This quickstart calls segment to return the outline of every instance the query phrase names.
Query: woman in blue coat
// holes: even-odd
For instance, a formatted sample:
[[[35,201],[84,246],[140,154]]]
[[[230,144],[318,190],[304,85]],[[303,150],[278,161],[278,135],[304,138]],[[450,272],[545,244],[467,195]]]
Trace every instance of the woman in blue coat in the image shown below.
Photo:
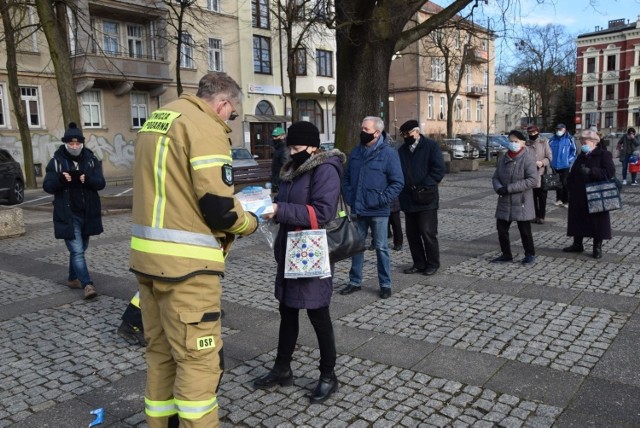
[[[46,192],[54,195],[53,210],[54,234],[57,239],[64,239],[70,254],[69,272],[67,285],[71,288],[83,289],[85,300],[98,296],[90,277],[85,258],[85,252],[88,248],[90,236],[102,233],[101,205],[98,191],[106,187],[101,164],[90,149],[84,147],[85,137],[72,121],[62,139],[64,144],[59,147],[47,165],[43,188]]]
[[[334,372],[336,361],[336,351],[334,333],[329,311],[329,306],[333,289],[332,278],[310,278],[284,279],[284,272],[287,232],[311,227],[307,204],[314,208],[319,226],[323,225],[335,218],[339,199],[342,165],[346,160],[346,156],[336,149],[325,152],[320,151],[319,131],[312,123],[302,121],[294,124],[288,129],[287,143],[292,159],[283,166],[280,176],[280,189],[273,207],[275,213],[268,215],[281,225],[274,244],[274,254],[278,265],[275,283],[275,297],[280,302],[279,309],[281,317],[277,355],[274,365],[269,373],[255,380],[254,385],[258,388],[267,388],[277,385],[291,385],[294,379],[290,364],[297,340],[299,329],[299,310],[305,308],[317,336],[320,352],[320,379],[310,398],[312,403],[323,402],[338,389],[338,382]]]

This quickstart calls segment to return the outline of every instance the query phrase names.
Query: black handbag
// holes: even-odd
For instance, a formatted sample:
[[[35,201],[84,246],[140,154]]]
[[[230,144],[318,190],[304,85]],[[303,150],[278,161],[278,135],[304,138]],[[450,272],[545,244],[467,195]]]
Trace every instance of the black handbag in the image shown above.
[[[340,216],[332,220],[325,225],[326,232],[329,249],[329,254],[330,262],[333,263],[349,258],[356,254],[365,251],[365,241],[361,238],[358,226],[354,218],[352,218],[345,203],[341,191],[340,196]]]
[[[435,201],[438,193],[438,189],[437,186],[411,186],[411,193],[413,201],[418,204],[425,205],[430,204]]]
[[[562,188],[562,183],[560,177],[558,173],[552,170],[549,174],[545,165],[545,170],[543,175],[541,177],[541,189],[544,191],[558,190]]]

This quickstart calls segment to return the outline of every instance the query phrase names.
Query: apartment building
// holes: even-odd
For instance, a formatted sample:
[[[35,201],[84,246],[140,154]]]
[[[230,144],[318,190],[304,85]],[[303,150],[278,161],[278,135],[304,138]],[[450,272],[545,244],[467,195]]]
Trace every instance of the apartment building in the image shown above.
[[[579,35],[576,40],[577,50],[576,112],[575,123],[578,130],[595,126],[608,132],[622,131],[631,126],[640,126],[640,19],[630,22],[623,19],[610,20],[606,28],[596,27],[595,31]]]
[[[532,117],[526,113],[531,111],[529,103],[536,101],[529,99],[529,90],[521,86],[495,85],[494,88],[495,102],[494,113],[495,133],[505,134],[514,129],[524,129],[530,124],[541,124],[541,119]]]
[[[492,113],[495,97],[489,83],[494,81],[494,63],[490,52],[494,52],[492,33],[485,28],[461,19],[455,19],[451,26],[436,31],[397,54],[392,62],[389,79],[389,133],[397,139],[398,129],[406,120],[417,119],[421,125],[423,132],[433,137],[446,137],[448,104],[446,85],[449,85],[450,91],[455,92],[460,72],[464,73],[460,81],[460,91],[453,101],[453,135],[491,132],[495,133],[495,124],[493,120],[488,124],[487,104]],[[423,22],[443,8],[429,1],[416,15],[417,22]],[[443,51],[445,46],[448,53],[446,57]],[[445,79],[449,73],[449,80]]]

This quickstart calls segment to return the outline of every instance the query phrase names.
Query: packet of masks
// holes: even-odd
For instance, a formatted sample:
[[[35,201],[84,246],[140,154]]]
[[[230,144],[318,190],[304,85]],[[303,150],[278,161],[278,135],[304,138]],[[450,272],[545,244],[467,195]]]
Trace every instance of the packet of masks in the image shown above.
[[[275,240],[279,229],[280,225],[272,219],[265,219],[259,223],[258,228],[259,231],[271,248],[273,250]]]
[[[255,214],[259,217],[263,215],[273,213],[273,209],[271,195],[271,189],[268,189],[257,186],[249,186],[234,195],[241,204],[245,211],[249,211]]]

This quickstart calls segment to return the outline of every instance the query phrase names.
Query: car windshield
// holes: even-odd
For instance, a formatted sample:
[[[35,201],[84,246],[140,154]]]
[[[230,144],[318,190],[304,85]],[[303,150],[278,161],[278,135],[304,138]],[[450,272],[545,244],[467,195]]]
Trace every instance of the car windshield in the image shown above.
[[[245,149],[233,149],[232,152],[232,159],[237,159],[235,160],[242,159],[253,159],[253,158],[249,151]]]

